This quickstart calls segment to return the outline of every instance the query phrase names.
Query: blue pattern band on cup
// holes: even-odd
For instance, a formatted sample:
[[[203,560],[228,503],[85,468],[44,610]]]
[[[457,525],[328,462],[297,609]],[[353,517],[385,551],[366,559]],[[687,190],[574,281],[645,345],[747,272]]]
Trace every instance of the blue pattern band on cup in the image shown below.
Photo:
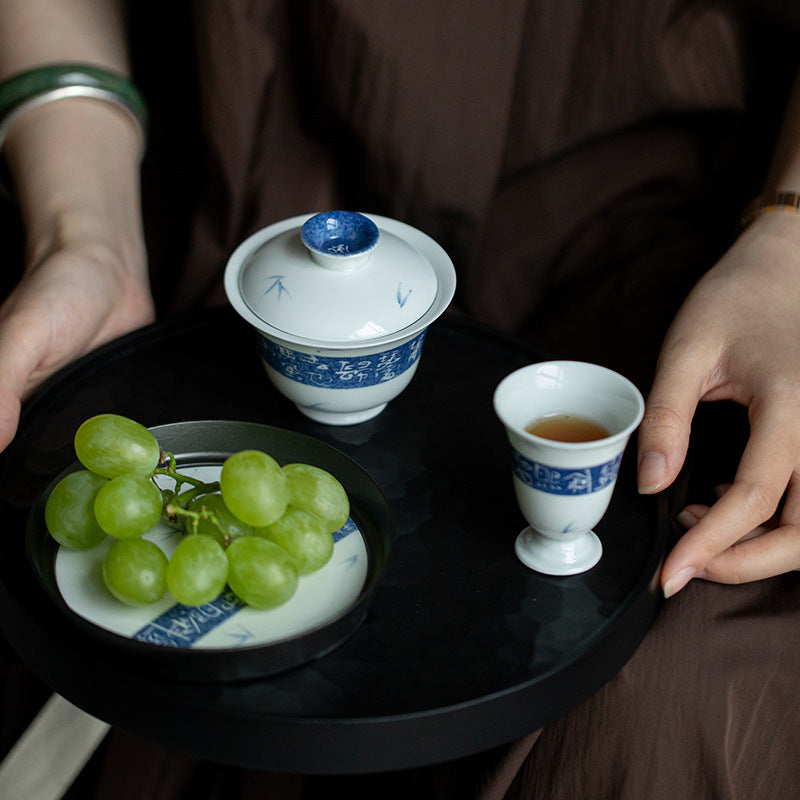
[[[613,484],[616,479],[622,457],[622,453],[613,459],[600,465],[584,468],[563,468],[550,466],[527,459],[517,451],[513,451],[513,473],[521,481],[529,487],[552,494],[563,495],[576,495],[593,493]]]
[[[263,360],[278,373],[292,380],[311,386],[334,389],[347,389],[372,386],[392,379],[406,371],[419,359],[425,335],[425,331],[396,348],[364,356],[321,356],[300,352],[275,343],[263,336],[258,336]]]

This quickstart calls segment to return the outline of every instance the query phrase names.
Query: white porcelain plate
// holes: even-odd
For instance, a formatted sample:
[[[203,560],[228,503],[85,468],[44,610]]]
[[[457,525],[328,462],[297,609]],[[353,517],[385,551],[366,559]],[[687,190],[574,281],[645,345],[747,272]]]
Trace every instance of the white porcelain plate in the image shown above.
[[[352,518],[336,535],[332,559],[317,572],[300,578],[298,590],[288,602],[275,609],[261,610],[246,607],[228,590],[212,602],[196,608],[180,605],[168,594],[160,601],[151,605],[134,607],[124,605],[110,595],[102,581],[102,562],[112,540],[108,539],[88,551],[71,551],[59,546],[55,561],[56,580],[60,593],[71,610],[99,627],[136,640],[164,646],[202,648],[225,648],[267,644],[304,633],[335,618],[353,604],[364,587],[367,577],[368,555],[365,541]],[[183,535],[160,523],[145,537],[158,545],[169,558]],[[219,479],[220,465],[208,465],[182,469],[183,474],[209,482]],[[164,488],[173,482],[163,481]]]
[[[265,450],[282,463],[293,461],[313,464],[331,472],[342,482],[351,500],[351,518],[334,536],[334,553],[329,562],[317,572],[301,577],[296,595],[277,609],[261,610],[248,607],[227,590],[214,601],[199,607],[182,606],[169,595],[149,606],[128,607],[111,596],[102,582],[102,562],[111,539],[87,551],[70,551],[57,545],[44,528],[43,509],[46,497],[61,475],[44,491],[30,513],[28,547],[33,565],[46,591],[87,634],[126,651],[141,654],[147,665],[166,660],[185,678],[198,680],[252,677],[276,672],[327,652],[354,631],[363,618],[385,566],[391,536],[388,509],[378,488],[355,462],[328,445],[298,433],[251,423],[209,421],[176,424],[152,429],[162,447],[175,455],[181,472],[210,482],[218,479],[222,463],[229,453],[248,448]],[[182,535],[160,522],[147,536],[170,557]]]

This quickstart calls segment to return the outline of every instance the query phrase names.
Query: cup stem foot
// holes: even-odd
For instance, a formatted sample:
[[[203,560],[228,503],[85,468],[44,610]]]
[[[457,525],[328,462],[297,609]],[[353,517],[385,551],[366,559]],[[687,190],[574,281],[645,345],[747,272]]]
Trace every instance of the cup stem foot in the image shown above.
[[[598,563],[602,555],[602,544],[596,534],[592,531],[561,541],[547,537],[528,526],[518,535],[515,545],[515,552],[520,561],[531,569],[544,574],[562,576],[578,574],[589,570]]]

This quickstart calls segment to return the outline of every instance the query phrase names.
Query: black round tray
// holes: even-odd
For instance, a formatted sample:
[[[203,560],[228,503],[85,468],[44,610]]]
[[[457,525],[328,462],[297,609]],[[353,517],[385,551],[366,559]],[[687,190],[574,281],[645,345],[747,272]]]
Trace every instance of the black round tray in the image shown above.
[[[657,574],[670,529],[659,499],[639,496],[635,487],[635,442],[630,443],[608,513],[597,528],[605,546],[602,561],[588,573],[559,579],[533,573],[516,560],[512,544],[524,523],[514,497],[507,440],[491,406],[493,389],[508,372],[544,356],[509,338],[457,318],[443,318],[428,331],[418,371],[408,388],[376,418],[355,427],[328,427],[306,419],[268,384],[251,331],[226,308],[130,334],[64,370],[27,403],[16,439],[0,459],[0,504],[7,540],[0,566],[0,620],[5,634],[33,670],[55,690],[94,715],[170,747],[230,764],[307,773],[349,773],[395,769],[457,758],[520,737],[570,710],[616,674],[640,643],[658,609]],[[27,560],[24,531],[31,504],[44,487],[75,459],[71,440],[80,421],[104,410],[125,414],[149,426],[203,419],[243,420],[297,431],[331,445],[355,461],[382,490],[396,528],[390,559],[363,622],[342,644],[320,658],[268,678],[236,682],[198,684],[148,672],[140,658],[104,644],[57,613]]]

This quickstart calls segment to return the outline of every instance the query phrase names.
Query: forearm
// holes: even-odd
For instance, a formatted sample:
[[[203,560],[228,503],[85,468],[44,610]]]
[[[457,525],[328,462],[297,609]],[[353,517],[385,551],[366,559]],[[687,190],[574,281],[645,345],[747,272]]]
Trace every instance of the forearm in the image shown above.
[[[35,264],[52,251],[72,242],[90,240],[117,250],[126,264],[137,270],[144,269],[139,203],[139,163],[142,139],[134,124],[111,104],[91,99],[72,98],[49,103],[20,117],[10,129],[3,151],[24,221],[29,249],[28,265]],[[105,67],[124,74],[128,70],[123,5],[115,0],[0,0],[0,79],[40,65],[64,62],[80,62]]]
[[[130,259],[143,262],[139,183],[139,164],[140,138],[134,126],[115,109],[97,101],[73,98],[46,105],[19,121],[8,137],[5,152],[15,193],[25,225],[29,264],[34,264],[58,248],[74,242],[90,240],[117,249],[126,262]]]
[[[121,0],[0,0],[0,81],[12,74],[43,63],[78,61],[91,63],[125,73],[128,67],[125,26],[125,3]]]
[[[791,274],[796,274],[796,255],[800,246],[800,213],[794,213],[800,210],[793,203],[792,195],[800,194],[800,72],[798,72],[787,99],[786,107],[767,175],[763,184],[760,198],[745,212],[746,227],[740,238],[747,244],[756,239],[761,254],[760,262],[767,258],[773,266],[786,266]],[[782,208],[774,203],[789,201],[783,213],[764,213],[765,209],[771,211]],[[784,193],[789,193],[787,198],[778,197]],[[778,258],[776,251],[784,254]]]
[[[800,71],[795,79],[793,86],[790,92],[779,135],[764,188],[765,193],[779,191],[789,191],[800,192]]]

